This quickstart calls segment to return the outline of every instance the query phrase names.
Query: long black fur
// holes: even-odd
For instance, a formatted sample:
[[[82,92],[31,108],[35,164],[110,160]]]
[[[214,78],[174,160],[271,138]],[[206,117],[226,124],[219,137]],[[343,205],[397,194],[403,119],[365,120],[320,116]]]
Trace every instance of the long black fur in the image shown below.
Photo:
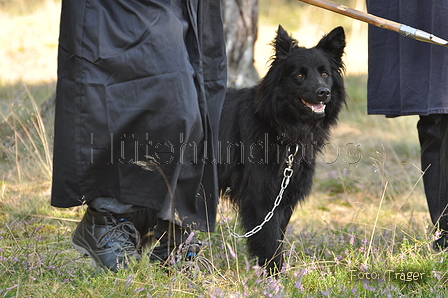
[[[293,175],[280,204],[276,209],[272,218],[259,232],[247,239],[248,251],[257,258],[260,265],[265,265],[269,271],[279,269],[282,264],[282,242],[285,231],[295,206],[309,194],[315,169],[315,157],[329,138],[330,128],[336,124],[339,111],[344,104],[346,97],[343,80],[344,65],[342,59],[345,46],[345,35],[342,27],[338,27],[322,38],[314,48],[302,48],[280,25],[272,45],[275,51],[269,71],[259,84],[250,88],[228,90],[222,112],[219,135],[220,141],[219,186],[222,193],[226,193],[226,197],[237,206],[244,231],[248,231],[262,223],[267,214],[272,208],[280,189],[287,153],[287,145],[294,152],[297,144],[298,151],[294,159]],[[156,224],[157,211],[148,208],[139,210],[131,219],[142,235]],[[303,101],[313,104],[326,103],[325,114],[314,113]]]
[[[339,111],[344,104],[346,97],[343,80],[344,65],[342,59],[345,46],[345,35],[342,27],[338,27],[322,38],[314,48],[299,47],[297,42],[280,25],[276,37],[272,44],[275,50],[269,71],[259,84],[250,88],[228,91],[224,105],[220,124],[221,158],[219,169],[219,187],[223,193],[227,190],[228,198],[237,206],[244,231],[249,231],[261,223],[272,208],[280,189],[287,153],[287,146],[290,145],[292,153],[299,145],[293,167],[294,173],[281,201],[272,218],[257,234],[247,238],[248,251],[257,258],[260,265],[266,265],[268,270],[279,269],[282,264],[282,242],[285,231],[295,206],[310,193],[315,167],[315,157],[329,138],[331,127],[336,124]],[[314,113],[303,101],[314,104],[326,103],[325,114]]]

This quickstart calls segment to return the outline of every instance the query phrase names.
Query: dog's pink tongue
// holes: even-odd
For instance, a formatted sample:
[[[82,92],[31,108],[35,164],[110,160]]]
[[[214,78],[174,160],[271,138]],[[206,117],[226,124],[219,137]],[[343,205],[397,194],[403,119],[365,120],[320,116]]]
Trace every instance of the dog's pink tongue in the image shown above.
[[[325,104],[321,102],[317,104],[314,104],[306,102],[306,105],[315,113],[324,113],[326,105]]]

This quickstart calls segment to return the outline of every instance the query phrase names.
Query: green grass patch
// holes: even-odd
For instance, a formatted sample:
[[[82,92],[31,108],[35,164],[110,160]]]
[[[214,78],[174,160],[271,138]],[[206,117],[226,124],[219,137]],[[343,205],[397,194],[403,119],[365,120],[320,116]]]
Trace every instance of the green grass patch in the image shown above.
[[[225,204],[221,206],[217,231],[211,234],[200,233],[199,238],[205,242],[205,248],[196,260],[189,263],[179,262],[166,269],[151,263],[145,254],[143,260],[115,274],[93,267],[90,260],[79,255],[70,245],[70,236],[84,211],[83,207],[64,209],[51,208],[49,202],[50,177],[46,171],[48,157],[51,161],[51,117],[42,116],[41,107],[53,92],[46,86],[3,86],[2,93],[10,102],[2,108],[2,123],[9,131],[2,131],[2,159],[0,190],[0,296],[7,297],[33,296],[90,297],[307,297],[375,297],[392,296],[427,297],[446,296],[448,260],[445,253],[434,253],[431,248],[432,234],[421,182],[414,117],[391,119],[365,115],[365,76],[348,76],[347,89],[351,99],[340,117],[340,123],[318,164],[312,195],[298,207],[291,220],[285,239],[285,270],[277,277],[268,277],[247,253],[244,240],[231,237],[230,230],[240,231],[235,212]],[[16,140],[13,146],[6,146],[3,140]],[[17,98],[10,94],[21,94]]]

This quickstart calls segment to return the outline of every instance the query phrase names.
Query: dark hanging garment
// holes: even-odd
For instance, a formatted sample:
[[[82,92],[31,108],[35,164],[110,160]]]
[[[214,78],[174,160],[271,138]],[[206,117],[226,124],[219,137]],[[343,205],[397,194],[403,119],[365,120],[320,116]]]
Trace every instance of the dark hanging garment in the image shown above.
[[[225,50],[219,0],[174,0],[170,1],[140,0],[62,0],[62,7],[58,62],[58,75],[54,145],[54,161],[52,205],[58,207],[69,207],[87,203],[98,197],[114,197],[122,203],[158,209],[161,219],[176,219],[184,225],[194,224],[200,230],[213,230],[218,196],[216,158],[218,125],[222,103],[225,95],[226,73]],[[148,160],[144,156],[150,156],[156,163],[151,172],[142,168],[135,162]]]
[[[369,69],[368,88],[368,114],[383,114],[390,117],[404,115],[411,115],[448,114],[448,48],[414,40],[391,31],[369,25],[369,58],[368,65]],[[425,1],[415,0],[398,1],[380,0],[367,0],[368,12],[377,16],[392,20],[433,34],[444,39],[448,40],[448,6],[446,1],[432,0]]]

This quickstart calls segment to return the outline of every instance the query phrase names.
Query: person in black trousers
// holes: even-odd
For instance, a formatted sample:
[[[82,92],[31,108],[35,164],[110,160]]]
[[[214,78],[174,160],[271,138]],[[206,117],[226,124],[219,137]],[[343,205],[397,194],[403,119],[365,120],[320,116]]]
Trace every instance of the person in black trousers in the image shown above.
[[[138,248],[141,237],[131,219],[134,213],[145,208],[156,210],[154,235],[159,236],[161,243],[150,257],[164,261],[172,249],[188,239],[191,250],[188,255],[194,255],[201,244],[191,235],[193,230],[214,231],[218,196],[216,159],[218,124],[226,89],[227,71],[223,27],[219,0],[63,0],[58,51],[58,75],[56,99],[52,194],[50,203],[56,207],[65,208],[82,205],[88,206],[83,218],[73,233],[72,244],[82,254],[90,256],[98,265],[115,271],[126,266],[131,258],[140,259]],[[150,163],[146,168],[140,166],[144,161]]]
[[[421,166],[424,173],[423,179],[425,192],[432,222],[437,230],[435,234],[436,238],[433,244],[433,248],[438,251],[448,248],[448,191],[447,187],[448,179],[448,49],[444,47],[414,40],[390,31],[369,25],[368,47],[369,45],[368,114],[381,114],[391,117],[410,115],[419,115],[420,118],[417,125],[419,139],[421,147]],[[425,1],[411,0],[407,1],[387,0],[367,0],[367,8],[369,13],[423,30],[446,39],[448,30],[448,7],[440,1],[432,0]]]

